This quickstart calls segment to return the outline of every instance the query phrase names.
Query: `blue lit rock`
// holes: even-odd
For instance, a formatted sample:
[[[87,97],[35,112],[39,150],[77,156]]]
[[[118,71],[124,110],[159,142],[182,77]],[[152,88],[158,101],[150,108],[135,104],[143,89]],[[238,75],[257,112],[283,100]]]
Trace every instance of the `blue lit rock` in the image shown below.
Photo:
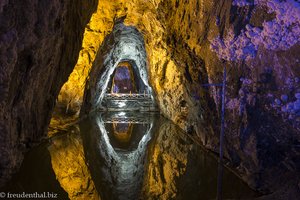
[[[286,106],[282,106],[281,109],[282,112],[287,112],[287,110]]]
[[[287,110],[289,111],[293,110],[294,106],[293,102],[291,102],[287,104]]]
[[[300,99],[298,99],[298,100],[294,102],[293,106],[295,111],[299,111],[300,109]]]
[[[280,100],[276,98],[275,101],[275,102],[277,105],[281,105],[281,101]]]
[[[281,99],[283,102],[287,102],[288,98],[288,96],[284,94],[285,95],[281,95]]]

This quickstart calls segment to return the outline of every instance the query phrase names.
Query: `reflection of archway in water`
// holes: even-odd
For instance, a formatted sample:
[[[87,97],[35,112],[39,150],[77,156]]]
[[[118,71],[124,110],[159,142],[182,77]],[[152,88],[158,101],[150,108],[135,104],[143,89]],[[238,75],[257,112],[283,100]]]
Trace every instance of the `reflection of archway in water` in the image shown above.
[[[130,141],[132,134],[133,128],[133,124],[131,123],[115,123],[115,121],[112,125],[113,129],[113,135],[119,142],[124,143],[128,143]]]
[[[110,159],[112,159],[116,161],[120,161],[123,155],[124,156],[130,158],[134,158],[141,153],[141,151],[145,150],[145,148],[148,142],[150,141],[151,137],[150,133],[152,128],[153,124],[151,124],[145,134],[140,141],[137,148],[132,152],[122,153],[124,152],[117,152],[111,144],[109,138],[108,133],[106,129],[104,121],[100,117],[97,118],[97,123],[98,127],[102,134],[101,135],[101,142],[105,141],[103,142],[104,145],[111,154],[110,155]]]
[[[154,123],[153,119],[148,118],[148,123],[143,124],[125,123],[118,124],[116,123],[107,123],[101,114],[91,121],[92,123],[85,128],[79,127],[82,129],[81,132],[85,132],[83,139],[86,144],[85,151],[87,160],[88,160],[92,176],[98,191],[101,195],[101,199],[135,199],[139,196],[142,184],[144,172],[144,165],[146,162],[146,149],[152,137]],[[128,141],[124,141],[127,145],[120,146],[112,142],[112,138],[114,138],[117,133],[113,132],[114,127],[123,130],[125,134],[131,133],[129,130],[139,126],[144,128],[145,132],[134,131],[132,132],[137,132],[140,136],[130,136]],[[128,145],[129,141],[135,139],[140,140],[133,145]],[[109,126],[111,127],[110,131],[106,128]],[[89,130],[88,133],[85,129]],[[86,148],[92,148],[90,150]]]
[[[125,148],[116,146],[112,143],[113,133],[107,130],[107,123],[112,123],[117,120],[121,123],[131,121],[132,124],[137,122],[133,120],[133,117],[124,112],[112,116],[107,112],[90,119],[88,123],[84,123],[80,126],[84,146],[84,150],[93,181],[98,192],[103,200],[118,199],[161,199],[197,199],[201,198],[206,199],[212,199],[216,197],[217,173],[217,161],[210,155],[197,145],[173,123],[163,118],[155,119],[158,115],[152,118],[147,119],[145,113],[141,114],[138,118],[145,117],[138,122],[147,124],[147,130],[138,133],[142,135],[138,140],[137,145],[129,146]],[[241,180],[225,169],[223,183],[224,185],[223,190],[224,198],[239,199],[243,197],[253,197],[254,193],[247,187],[243,184]],[[131,139],[135,136],[131,135]]]

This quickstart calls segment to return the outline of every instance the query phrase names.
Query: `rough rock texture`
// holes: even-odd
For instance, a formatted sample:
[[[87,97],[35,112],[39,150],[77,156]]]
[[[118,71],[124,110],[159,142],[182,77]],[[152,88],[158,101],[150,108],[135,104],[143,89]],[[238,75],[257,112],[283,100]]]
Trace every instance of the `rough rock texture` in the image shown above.
[[[78,130],[79,128],[75,126],[71,132],[74,134],[65,135],[62,137],[53,137],[51,140],[51,144],[48,148],[51,158],[52,167],[58,181],[63,189],[67,192],[70,199],[98,199],[100,198],[97,192],[86,163],[86,161],[83,150],[82,141]]]
[[[65,112],[71,114],[79,114],[79,110],[81,105],[85,86],[85,82],[94,60],[100,45],[103,41],[105,36],[110,33],[112,28],[114,24],[114,17],[111,15],[116,12],[116,8],[112,7],[114,1],[104,0],[98,2],[98,6],[96,12],[92,16],[89,23],[86,27],[82,44],[82,48],[79,54],[79,57],[74,69],[67,82],[62,87],[58,97],[57,107],[59,107]]]
[[[197,56],[181,38],[176,38],[175,34],[166,32],[166,27],[165,16],[161,15],[167,11],[162,8],[169,6],[164,3],[158,3],[161,1],[149,1],[147,2],[136,0],[131,2],[123,1],[100,1],[98,5],[98,10],[91,19],[90,24],[97,24],[97,26],[89,26],[86,30],[86,39],[83,45],[82,53],[87,53],[80,57],[76,66],[76,70],[72,73],[66,85],[69,89],[63,88],[60,94],[63,100],[58,102],[58,105],[63,105],[67,108],[78,108],[78,101],[75,99],[82,99],[83,92],[78,91],[78,84],[82,87],[85,83],[85,79],[81,78],[80,81],[75,81],[79,75],[87,78],[89,69],[93,62],[99,46],[103,40],[112,30],[114,21],[119,18],[124,18],[125,25],[133,25],[143,34],[148,58],[148,70],[150,74],[149,78],[150,82],[157,95],[157,99],[163,114],[172,119],[186,129],[190,125],[186,123],[187,119],[196,118],[190,110],[202,110],[199,107],[199,99],[206,95],[200,89],[198,82],[201,80],[206,83],[207,81],[203,60]],[[178,107],[183,109],[181,113],[177,112]],[[97,37],[97,42],[89,42],[96,39]],[[78,72],[84,69],[85,73]]]
[[[0,3],[0,105],[0,171],[1,183],[10,176],[11,172],[14,172],[19,165],[22,159],[22,152],[45,135],[56,98],[61,87],[71,72],[77,60],[82,41],[84,28],[97,4],[97,1],[93,0],[88,2],[79,0],[75,1],[68,1],[50,0],[46,1],[30,0],[19,1],[9,0],[5,0]]]
[[[283,116],[271,107],[274,98],[279,97],[286,92],[293,103],[299,86],[294,83],[299,75],[297,52],[299,52],[299,45],[296,45],[286,51],[273,52],[260,47],[257,54],[256,58],[248,62],[231,63],[227,64],[228,68],[227,90],[226,139],[226,156],[242,175],[245,181],[254,188],[266,191],[278,189],[283,180],[278,177],[285,176],[287,172],[292,176],[299,171],[299,125],[295,124],[300,117],[287,120],[287,115]],[[207,72],[209,83],[220,83],[222,79],[221,71],[223,66],[214,53],[209,50],[207,39],[215,37],[215,30],[222,34],[232,27],[237,33],[250,21],[258,24],[266,18],[257,16],[260,12],[263,16],[264,10],[256,8],[253,12],[253,7],[245,7],[241,8],[232,6],[230,1],[221,1],[210,4],[206,2],[200,2],[199,12],[187,8],[196,4],[192,1],[187,4],[179,5],[177,9],[168,9],[170,13],[163,15],[163,19],[171,18],[166,29],[172,34],[176,34],[175,38],[182,38],[195,53],[198,57],[202,58]],[[198,125],[197,134],[205,146],[214,151],[218,150],[217,134],[212,136]],[[213,112],[218,114],[218,91],[211,88],[209,92],[215,103],[217,110],[210,110],[209,115]],[[292,85],[288,92],[284,78],[290,77]],[[177,23],[182,15],[180,11],[182,5],[185,15],[181,24]],[[172,4],[166,4],[167,7],[172,7]],[[276,170],[277,176],[272,175]],[[202,121],[199,117],[196,121]],[[274,95],[273,99],[268,96]],[[200,17],[193,17],[195,14]],[[196,21],[201,18],[201,22]]]
[[[81,109],[81,115],[87,114],[91,111],[101,107],[101,103],[104,96],[108,91],[110,86],[109,85],[112,81],[115,70],[120,62],[124,61],[129,61],[132,65],[137,78],[137,82],[141,89],[138,93],[143,93],[150,94],[153,100],[154,96],[153,89],[149,86],[147,67],[146,60],[147,60],[144,43],[142,36],[135,28],[130,26],[126,26],[121,22],[115,24],[114,28],[112,33],[106,37],[103,45],[98,52],[93,64],[90,74],[90,79],[86,81],[86,88],[85,93],[84,102]]]
[[[134,27],[126,26],[121,22],[115,24],[113,31],[109,36],[105,38],[104,44],[98,52],[93,64],[90,74],[90,79],[86,81],[86,89],[85,94],[84,103],[81,109],[81,114],[87,113],[100,107],[102,99],[109,88],[109,85],[112,81],[114,72],[119,63],[123,61],[128,61],[133,64],[133,69],[138,78],[137,82],[142,88],[141,93],[146,93],[151,95],[154,100],[153,90],[149,85],[147,67],[146,62],[146,58],[147,60],[144,43],[142,36]]]
[[[222,79],[223,64],[218,58],[216,53],[210,49],[210,41],[218,36],[225,37],[229,31],[233,29],[233,35],[238,34],[249,24],[253,26],[262,26],[263,22],[274,19],[277,13],[268,13],[266,7],[251,5],[240,7],[227,0],[215,1],[194,0],[188,1],[166,0],[149,1],[145,2],[140,0],[128,1],[118,0],[120,1],[100,1],[98,8],[90,24],[100,24],[99,26],[85,31],[100,39],[95,43],[91,43],[81,51],[85,53],[79,60],[78,68],[74,73],[91,66],[98,45],[112,29],[114,19],[123,17],[126,25],[134,26],[143,34],[148,58],[149,78],[162,114],[199,139],[202,144],[212,151],[218,152],[219,118],[220,99],[219,95],[220,89],[215,87],[203,88],[200,84],[211,83],[220,83]],[[225,155],[230,161],[232,166],[251,187],[267,192],[277,190],[281,182],[279,177],[299,172],[299,147],[300,143],[299,134],[299,115],[294,112],[298,105],[297,96],[299,89],[299,43],[284,51],[266,50],[264,46],[259,46],[255,58],[245,61],[225,63],[228,69],[226,115],[226,140]],[[279,98],[288,99],[284,102],[278,101]],[[272,156],[268,156],[273,151],[277,153]],[[279,176],[272,176],[275,170]],[[72,103],[72,98],[67,101]],[[87,60],[87,55],[91,55]],[[87,72],[82,75],[87,76]]]
[[[111,31],[116,19],[123,18],[125,25],[134,26],[143,34],[148,60],[149,79],[162,113],[182,128],[195,136],[204,145],[213,151],[218,150],[219,98],[219,89],[214,87],[202,88],[201,83],[219,83],[222,78],[222,63],[210,48],[210,41],[218,36],[225,37],[231,29],[235,35],[239,35],[246,25],[261,26],[265,20],[273,20],[277,13],[268,13],[267,8],[251,5],[240,7],[230,1],[224,0],[205,1],[201,0],[180,1],[176,0],[152,0],[148,1],[136,0],[130,1],[120,0],[112,1],[104,0],[99,2],[98,8],[86,29],[83,47],[75,70],[62,90],[59,97],[59,104],[76,112],[82,102],[83,86],[100,44]],[[51,110],[59,89],[74,65],[74,61],[80,48],[81,35],[94,1],[89,4],[77,1],[75,3],[52,1],[26,1],[18,2],[5,0],[0,3],[1,56],[0,91],[0,117],[2,172],[9,166],[17,166],[20,154],[18,148],[38,139],[44,131],[49,118],[48,114]],[[228,72],[227,89],[226,141],[225,156],[230,160],[231,164],[247,183],[253,187],[267,192],[277,190],[286,178],[299,172],[300,141],[299,136],[299,57],[299,44],[292,43],[292,47],[283,51],[266,50],[264,46],[259,46],[255,59],[227,64]],[[277,153],[272,156],[268,155],[273,152]]]
[[[211,154],[206,152],[202,147],[198,145],[185,133],[169,120],[160,119],[161,124],[158,129],[157,133],[150,146],[148,152],[149,160],[146,166],[146,170],[143,188],[143,199],[161,199],[165,200],[172,199],[215,199],[217,192],[218,162]],[[223,199],[253,199],[257,194],[244,184],[236,177],[225,168],[223,176]]]

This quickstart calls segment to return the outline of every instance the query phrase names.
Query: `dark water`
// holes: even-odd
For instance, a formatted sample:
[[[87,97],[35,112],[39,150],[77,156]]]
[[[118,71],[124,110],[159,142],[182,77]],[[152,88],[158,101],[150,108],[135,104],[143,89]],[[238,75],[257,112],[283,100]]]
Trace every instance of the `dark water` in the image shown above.
[[[31,150],[26,156],[20,171],[6,187],[4,191],[17,192],[50,192],[58,194],[58,199],[98,199],[100,195],[103,200],[126,199],[204,199],[215,199],[217,195],[218,164],[215,158],[196,144],[170,121],[158,115],[141,113],[121,113],[99,113],[73,127],[69,134],[52,137],[49,141]],[[222,194],[224,199],[252,199],[257,195],[228,170],[224,169]]]

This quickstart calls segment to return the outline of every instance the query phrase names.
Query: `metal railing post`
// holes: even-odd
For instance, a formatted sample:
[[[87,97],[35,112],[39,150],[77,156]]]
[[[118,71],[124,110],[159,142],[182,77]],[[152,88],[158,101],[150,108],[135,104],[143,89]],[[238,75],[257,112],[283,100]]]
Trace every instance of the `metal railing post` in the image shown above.
[[[222,190],[223,170],[223,153],[224,155],[223,148],[224,144],[225,120],[225,114],[226,86],[226,77],[227,75],[225,62],[223,62],[223,79],[222,83],[202,84],[203,88],[204,87],[216,86],[214,87],[222,86],[221,95],[220,93],[221,99],[221,126],[220,135],[219,154],[218,172],[217,185],[217,200],[221,200],[222,198]]]
[[[224,140],[225,122],[225,108],[226,84],[226,67],[224,64],[223,74],[222,93],[222,98],[221,117],[221,126],[220,137],[219,156],[218,175],[217,195],[217,200],[221,200],[222,198],[222,190],[223,172],[223,157],[224,151],[223,153],[224,147]]]

